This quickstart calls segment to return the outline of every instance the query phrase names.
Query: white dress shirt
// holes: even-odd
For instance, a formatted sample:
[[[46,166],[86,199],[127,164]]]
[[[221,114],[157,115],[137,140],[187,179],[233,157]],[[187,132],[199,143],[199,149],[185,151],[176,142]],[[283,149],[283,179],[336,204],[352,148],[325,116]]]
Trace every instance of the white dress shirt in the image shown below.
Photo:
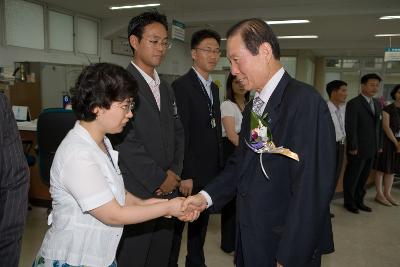
[[[332,120],[334,124],[336,137],[336,142],[340,142],[344,140],[346,136],[345,129],[345,113],[346,105],[344,104],[337,107],[329,100],[327,103],[329,109],[331,114]]]
[[[154,74],[153,72],[154,79],[146,73],[132,61],[131,62],[131,63],[139,72],[143,77],[150,88],[156,101],[157,105],[160,111],[160,91],[159,87],[161,82],[158,74],[156,70],[154,68]]]
[[[62,142],[56,152],[50,172],[50,192],[53,200],[52,204],[53,209],[48,219],[51,228],[47,231],[39,253],[42,257],[52,260],[63,260],[74,266],[110,266],[115,258],[117,247],[121,237],[123,226],[110,226],[103,223],[87,212],[110,202],[114,197],[121,206],[125,204],[125,192],[123,180],[118,168],[118,152],[113,150],[110,141],[105,137],[104,142],[108,149],[113,162],[109,158],[100,148],[85,128],[80,125],[78,121]]]
[[[221,118],[228,117],[233,117],[235,122],[235,132],[238,133],[240,132],[241,128],[242,116],[243,118],[242,113],[239,108],[237,104],[229,100],[228,100],[221,102],[221,108],[220,106],[221,112]],[[226,138],[226,131],[223,124],[222,125],[222,136]]]
[[[280,68],[271,78],[263,88],[260,92],[256,92],[254,98],[259,97],[263,100],[264,104],[261,109],[263,112],[271,96],[272,95],[283,76],[285,72],[283,68]],[[212,206],[212,200],[210,196],[206,191],[202,190],[198,193],[200,193],[205,197],[207,201],[208,207]]]
[[[213,103],[213,98],[211,88],[211,84],[213,81],[211,75],[209,75],[208,80],[205,80],[203,76],[197,72],[197,71],[193,66],[192,68],[195,72],[206,90],[207,93],[209,98],[210,98],[212,105]]]

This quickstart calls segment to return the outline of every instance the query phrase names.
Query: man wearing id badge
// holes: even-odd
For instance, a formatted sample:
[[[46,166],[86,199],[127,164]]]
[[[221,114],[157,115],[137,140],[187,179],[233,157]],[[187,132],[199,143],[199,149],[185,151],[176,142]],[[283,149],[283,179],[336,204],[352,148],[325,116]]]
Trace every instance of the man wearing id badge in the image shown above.
[[[210,73],[215,67],[219,59],[220,53],[220,37],[218,33],[206,29],[193,33],[191,41],[191,54],[193,61],[193,66],[187,73],[173,82],[172,86],[175,92],[176,99],[179,115],[184,128],[185,138],[185,147],[183,168],[181,178],[180,192],[184,196],[198,193],[220,171],[222,164],[222,139],[220,105],[218,87],[212,80]],[[205,266],[205,261],[203,247],[207,229],[209,214],[203,212],[198,220],[188,225],[188,253],[186,257],[186,266]],[[184,223],[176,220],[174,241],[171,253],[169,266],[177,266],[181,240]]]

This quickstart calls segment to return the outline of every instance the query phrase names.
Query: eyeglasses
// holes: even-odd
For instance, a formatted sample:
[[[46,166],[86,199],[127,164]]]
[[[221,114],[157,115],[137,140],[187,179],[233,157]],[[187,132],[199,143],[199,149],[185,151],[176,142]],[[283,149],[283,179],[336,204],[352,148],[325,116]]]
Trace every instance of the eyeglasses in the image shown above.
[[[150,42],[151,46],[155,48],[156,47],[159,45],[164,49],[170,49],[172,45],[169,41],[165,40],[147,39],[149,38],[143,37],[142,38]]]
[[[136,102],[132,101],[127,103],[125,102],[115,103],[115,105],[122,109],[126,114],[134,110],[135,104],[135,103]]]
[[[217,55],[217,56],[221,55],[221,51],[218,49],[208,49],[200,48],[196,48],[194,49],[202,51],[208,55]]]

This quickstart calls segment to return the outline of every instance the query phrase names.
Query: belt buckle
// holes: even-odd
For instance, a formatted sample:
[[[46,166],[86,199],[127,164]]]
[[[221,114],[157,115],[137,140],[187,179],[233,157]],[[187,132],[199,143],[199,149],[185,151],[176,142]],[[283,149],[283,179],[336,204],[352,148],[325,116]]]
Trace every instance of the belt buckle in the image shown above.
[[[343,138],[340,140],[340,144],[343,145],[345,144],[345,138]]]

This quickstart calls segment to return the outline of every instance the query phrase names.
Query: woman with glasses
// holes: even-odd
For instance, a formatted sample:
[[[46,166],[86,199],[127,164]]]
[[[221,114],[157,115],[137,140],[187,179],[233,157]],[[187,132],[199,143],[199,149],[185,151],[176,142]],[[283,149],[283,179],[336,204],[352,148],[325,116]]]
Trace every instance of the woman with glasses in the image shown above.
[[[116,266],[115,258],[117,247],[121,237],[123,225],[139,223],[163,216],[175,216],[185,220],[191,220],[196,218],[197,213],[188,214],[181,211],[182,199],[176,198],[171,200],[155,199],[142,200],[125,191],[122,176],[118,166],[118,153],[112,147],[106,134],[113,134],[121,132],[127,123],[133,116],[132,110],[137,91],[137,83],[128,72],[121,67],[105,63],[100,63],[86,67],[80,75],[73,90],[72,107],[78,119],[74,127],[63,140],[56,152],[50,173],[51,179],[50,191],[53,199],[52,205],[53,209],[47,220],[51,227],[46,234],[33,266],[97,266]]]
[[[249,92],[244,89],[235,76],[230,73],[229,74],[226,85],[226,100],[221,103],[222,132],[223,140],[223,147],[224,163],[226,164],[227,160],[233,153],[239,142],[239,133],[241,129],[242,115],[245,105],[249,100]],[[221,211],[221,248],[224,252],[229,253],[233,252],[235,247],[235,224],[236,210],[235,199],[232,199]]]
[[[391,96],[394,101],[395,102],[383,108],[382,117],[382,124],[384,133],[383,142],[383,152],[379,154],[375,169],[377,170],[375,179],[376,193],[375,201],[386,206],[399,206],[400,202],[392,197],[391,192],[395,173],[400,174],[400,98],[400,83],[393,88],[391,92]],[[383,191],[382,188],[382,179],[383,181]]]

